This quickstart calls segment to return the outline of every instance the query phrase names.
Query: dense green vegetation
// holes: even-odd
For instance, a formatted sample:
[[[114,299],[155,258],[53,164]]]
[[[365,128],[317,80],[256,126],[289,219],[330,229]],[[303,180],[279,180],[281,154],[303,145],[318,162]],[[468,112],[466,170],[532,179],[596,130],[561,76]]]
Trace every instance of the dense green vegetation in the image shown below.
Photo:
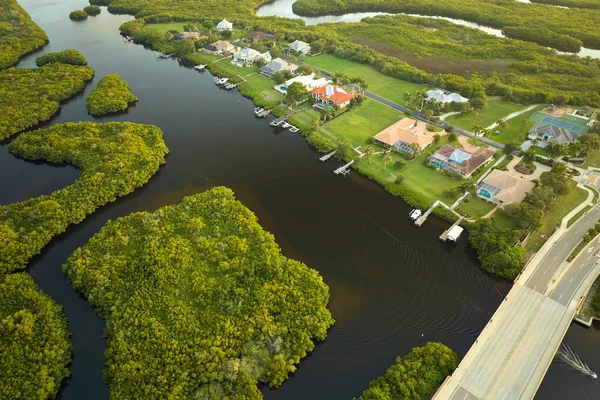
[[[88,15],[84,10],[75,10],[69,14],[69,18],[72,20],[83,20],[87,19]]]
[[[334,322],[326,306],[329,299],[328,288],[316,271],[299,262],[283,256],[272,235],[262,229],[253,213],[236,200],[231,190],[221,187],[184,199],[180,204],[164,207],[152,213],[141,212],[110,222],[83,247],[75,251],[64,266],[64,271],[74,286],[83,293],[107,323],[106,378],[111,390],[111,398],[131,398],[262,399],[256,384],[265,383],[278,387],[314,347],[313,340],[324,340],[328,329]]]
[[[596,0],[529,0],[533,3],[536,3],[568,7],[585,8],[600,9],[600,3]]]
[[[69,375],[68,365],[71,359],[71,346],[68,338],[67,323],[60,306],[56,305],[49,297],[41,292],[30,276],[24,273],[0,275],[0,373],[2,377],[2,385],[0,385],[0,397],[4,399],[41,399],[54,398],[57,394],[63,379]]]
[[[48,53],[41,56],[36,59],[36,65],[40,67],[47,64],[54,63],[59,63],[66,64],[84,66],[88,64],[84,56],[78,51],[74,49],[69,49],[59,52]]]
[[[101,8],[97,5],[91,5],[84,7],[83,10],[87,15],[91,16],[95,16],[100,14],[101,12]]]
[[[20,135],[7,146],[14,155],[33,160],[44,160],[56,163],[70,163],[81,169],[80,177],[71,185],[57,191],[21,202],[0,206],[0,235],[3,239],[0,245],[0,274],[25,268],[29,259],[35,255],[55,236],[65,231],[70,224],[78,223],[99,207],[131,192],[136,188],[146,183],[164,161],[168,151],[162,139],[162,132],[156,126],[116,122],[101,124],[80,122],[55,125],[50,128],[26,132]]]
[[[293,4],[294,12],[300,15],[320,15],[334,13],[369,11],[378,11],[394,13],[405,13],[448,17],[465,20],[496,28],[513,27],[525,28],[530,27],[543,27],[542,32],[532,31],[535,36],[526,38],[531,41],[536,41],[545,33],[575,38],[579,40],[589,47],[600,48],[600,33],[596,27],[600,22],[600,12],[592,9],[565,9],[536,4],[526,4],[511,0],[458,0],[442,2],[434,0],[421,0],[417,2],[397,0],[300,0]]]
[[[47,120],[59,110],[60,102],[81,91],[87,82],[93,78],[94,71],[87,67],[54,63],[33,69],[26,68],[8,69],[0,72],[0,140]]]
[[[457,367],[457,355],[450,349],[441,343],[429,342],[425,346],[413,348],[411,352],[402,358],[398,357],[395,364],[388,369],[383,377],[379,377],[369,384],[369,388],[357,400],[425,400],[430,399],[440,385]]]
[[[89,113],[96,116],[126,110],[131,102],[135,102],[139,99],[132,94],[126,81],[122,80],[118,74],[112,74],[106,76],[100,80],[96,88],[90,93],[86,99],[86,105]]]
[[[0,69],[6,68],[14,64],[24,55],[43,46],[48,42],[48,38],[44,31],[37,25],[15,0],[0,0]]]
[[[600,234],[600,221],[594,225],[594,226],[590,228],[576,248],[572,251],[567,259],[569,262],[573,260],[594,238]]]

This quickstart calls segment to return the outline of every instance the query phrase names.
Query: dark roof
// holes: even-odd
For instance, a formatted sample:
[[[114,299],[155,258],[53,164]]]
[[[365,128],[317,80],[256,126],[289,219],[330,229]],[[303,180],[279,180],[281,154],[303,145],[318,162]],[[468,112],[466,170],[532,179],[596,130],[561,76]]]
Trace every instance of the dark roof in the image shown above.
[[[543,134],[549,134],[550,136],[547,142],[552,142],[560,144],[564,144],[572,142],[578,139],[580,135],[578,132],[570,131],[560,127],[548,124],[541,123],[537,123],[529,132],[534,133],[538,135]]]
[[[266,39],[270,40],[274,40],[275,36],[274,35],[259,31],[253,31],[249,33],[246,36],[256,41],[261,40],[266,40]]]
[[[453,165],[464,175],[469,175],[493,156],[494,150],[487,148],[479,148],[474,152],[469,152],[464,149],[455,147],[447,144],[436,151],[434,154],[441,156],[447,159],[448,162]],[[460,163],[454,160],[455,157],[450,157],[457,151],[470,155],[470,157],[464,160]]]

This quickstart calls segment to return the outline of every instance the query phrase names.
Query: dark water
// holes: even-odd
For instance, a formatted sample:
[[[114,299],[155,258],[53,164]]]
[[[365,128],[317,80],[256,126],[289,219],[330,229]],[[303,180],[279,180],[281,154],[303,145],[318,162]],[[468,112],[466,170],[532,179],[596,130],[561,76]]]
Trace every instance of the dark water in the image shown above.
[[[409,208],[399,199],[386,194],[380,187],[353,172],[346,179],[332,175],[336,162],[319,163],[317,155],[298,134],[270,129],[265,122],[254,118],[252,103],[239,95],[217,89],[208,73],[201,74],[172,60],[157,61],[154,53],[139,46],[124,43],[118,33],[118,25],[132,17],[103,14],[78,23],[68,20],[68,12],[86,5],[83,1],[46,2],[39,0],[26,0],[20,2],[51,39],[43,51],[25,58],[19,66],[33,66],[34,58],[42,53],[77,47],[96,71],[95,79],[80,96],[66,103],[50,124],[95,119],[86,114],[85,97],[103,75],[118,72],[141,100],[128,113],[103,119],[156,124],[161,128],[170,151],[166,164],[146,186],[100,210],[53,241],[30,266],[29,272],[46,293],[64,307],[75,350],[71,373],[62,393],[64,399],[108,399],[108,388],[102,380],[104,341],[102,334],[105,325],[82,298],[74,292],[60,270],[66,258],[110,220],[137,211],[155,209],[216,185],[230,186],[242,202],[257,214],[263,226],[274,234],[285,255],[295,258],[320,271],[331,290],[330,310],[337,321],[325,342],[300,364],[296,373],[277,390],[264,389],[265,399],[349,399],[360,394],[372,379],[382,374],[398,355],[402,355],[418,344],[423,333],[426,341],[442,341],[463,357],[510,287],[482,273],[464,236],[457,245],[447,246],[437,239],[447,224],[431,218],[420,230],[408,223]],[[4,143],[0,147],[0,167],[4,170],[0,204],[5,204],[62,187],[78,175],[74,168],[37,165],[12,157]],[[539,398],[583,399],[599,386],[562,366],[552,366]],[[600,355],[590,351],[599,347],[589,343],[599,337],[592,331],[574,327],[566,340],[593,368],[600,365]]]

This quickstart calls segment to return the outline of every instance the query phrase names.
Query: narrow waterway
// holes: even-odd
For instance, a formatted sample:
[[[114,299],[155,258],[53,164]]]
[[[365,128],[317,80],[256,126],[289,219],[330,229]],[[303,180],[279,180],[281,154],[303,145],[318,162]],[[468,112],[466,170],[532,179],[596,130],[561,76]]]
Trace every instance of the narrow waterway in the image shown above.
[[[298,259],[319,271],[330,288],[330,309],[337,322],[324,342],[300,364],[296,373],[277,390],[264,389],[265,399],[307,399],[348,400],[360,394],[372,379],[382,374],[398,355],[406,354],[425,335],[424,341],[442,341],[463,357],[510,287],[482,272],[464,235],[456,246],[443,244],[437,238],[448,224],[432,218],[420,230],[408,222],[409,206],[354,172],[345,178],[332,175],[336,162],[319,163],[317,153],[308,146],[300,135],[273,129],[253,115],[253,104],[239,95],[216,88],[209,73],[199,73],[172,60],[157,61],[155,53],[138,45],[126,44],[118,34],[118,26],[132,17],[109,15],[104,7],[101,15],[82,22],[69,21],[68,13],[85,5],[82,0],[22,0],[21,4],[47,33],[51,43],[40,52],[26,57],[18,67],[31,67],[39,54],[71,48],[80,49],[97,74],[81,95],[66,103],[61,112],[46,125],[72,121],[129,121],[159,125],[170,150],[166,165],[143,188],[101,209],[51,242],[28,270],[40,287],[65,309],[74,348],[72,375],[63,388],[62,399],[107,399],[109,391],[102,379],[104,342],[104,324],[81,296],[75,293],[61,271],[61,265],[76,248],[86,243],[107,221],[137,211],[155,209],[216,185],[230,186],[242,202],[256,213],[263,227],[274,234],[285,255]],[[44,164],[38,165],[13,157],[4,143],[0,144],[0,167],[11,172],[3,177],[0,205],[63,187],[78,175],[74,168]],[[140,101],[126,113],[97,120],[86,114],[85,97],[104,75],[117,72],[126,80]],[[563,400],[593,398],[600,388],[591,380],[560,365],[552,365],[539,398]],[[593,330],[571,329],[566,340],[593,367],[600,368],[599,337]]]
[[[337,15],[330,15],[311,17],[302,16],[298,15],[293,12],[292,5],[298,0],[277,0],[263,5],[257,9],[256,14],[259,16],[275,16],[291,18],[299,18],[305,21],[307,25],[313,25],[322,23],[343,22],[359,22],[364,18],[373,17],[379,15],[390,15],[389,13],[379,12],[369,12],[349,13]],[[443,19],[454,23],[472,28],[478,29],[491,35],[499,37],[505,37],[500,29],[490,27],[464,20],[449,18],[447,17],[400,13],[398,14],[419,17]],[[587,56],[600,59],[600,50],[586,48],[582,47],[580,52],[576,54],[583,58]],[[572,54],[574,53],[557,52],[560,54]]]

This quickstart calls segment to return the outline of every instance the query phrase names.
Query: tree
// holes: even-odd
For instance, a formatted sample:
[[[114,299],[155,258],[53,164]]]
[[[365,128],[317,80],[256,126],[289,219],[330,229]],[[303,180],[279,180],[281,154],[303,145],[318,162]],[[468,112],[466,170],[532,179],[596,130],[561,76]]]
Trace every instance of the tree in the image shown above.
[[[381,159],[384,164],[384,170],[388,171],[387,170],[387,164],[392,161],[392,158],[389,152],[384,152],[382,155]]]
[[[563,195],[569,192],[569,179],[566,173],[566,169],[565,165],[559,162],[555,162],[552,167],[550,171],[542,173],[539,180],[544,185],[552,188],[554,192],[558,195]]]
[[[526,196],[524,201],[532,206],[545,212],[549,211],[556,197],[554,190],[550,187],[542,185],[538,185],[531,190]]]
[[[514,280],[523,267],[525,260],[525,249],[519,246],[512,246],[504,248],[500,251],[491,254],[482,260],[482,268],[487,271],[510,280]]]
[[[526,202],[516,203],[510,204],[505,207],[505,211],[512,219],[520,229],[526,229],[535,230],[541,226],[543,215],[542,209],[536,207]]]
[[[269,51],[273,59],[274,58],[278,58],[282,56],[283,54],[281,50],[277,45],[273,45]]]
[[[476,97],[475,98],[471,98],[469,101],[470,105],[475,109],[483,109],[485,105],[485,101],[482,98]]]
[[[228,30],[223,30],[225,31],[220,32],[221,36],[226,39],[230,38],[232,34],[232,31]]]
[[[407,106],[412,102],[413,98],[413,94],[411,92],[407,91],[405,91],[403,95],[403,98],[406,106],[407,104]]]
[[[477,136],[483,136],[485,129],[479,125],[474,125],[472,129],[472,132]]]
[[[441,136],[437,133],[433,135],[433,139],[434,143],[438,143],[441,139]]]
[[[458,134],[453,131],[452,132],[448,132],[448,136],[447,134],[448,140],[450,142],[456,142],[458,139]]]
[[[310,65],[306,64],[302,64],[304,65],[299,66],[296,72],[301,75],[310,75],[313,73],[313,69]]]
[[[508,142],[510,143],[505,144],[503,151],[505,155],[511,155],[511,154],[519,149],[519,145],[517,143],[513,142]]]
[[[411,143],[410,146],[413,156],[413,158],[416,158],[419,154],[421,150],[421,148],[419,144],[417,143]]]
[[[535,159],[536,154],[534,150],[531,148],[528,149],[522,152],[523,160],[526,163],[532,163]]]
[[[405,180],[405,175],[401,174],[398,174],[394,182],[394,183],[399,185],[403,183]]]
[[[371,164],[372,161],[371,158],[375,152],[372,146],[367,146],[367,147],[364,153],[364,157],[365,155]]]
[[[429,122],[431,118],[433,115],[433,111],[428,109],[426,110],[425,110],[424,114],[428,122]]]
[[[209,19],[202,21],[202,26],[209,32],[211,32],[215,26],[214,22],[211,20],[207,20]]]
[[[501,119],[497,122],[497,126],[499,130],[505,130],[508,126],[508,122],[506,120],[502,119]]]
[[[422,109],[425,101],[427,100],[428,96],[426,91],[424,90],[420,91],[418,91],[413,94],[413,98],[416,103],[419,104],[420,104],[420,110]]]

